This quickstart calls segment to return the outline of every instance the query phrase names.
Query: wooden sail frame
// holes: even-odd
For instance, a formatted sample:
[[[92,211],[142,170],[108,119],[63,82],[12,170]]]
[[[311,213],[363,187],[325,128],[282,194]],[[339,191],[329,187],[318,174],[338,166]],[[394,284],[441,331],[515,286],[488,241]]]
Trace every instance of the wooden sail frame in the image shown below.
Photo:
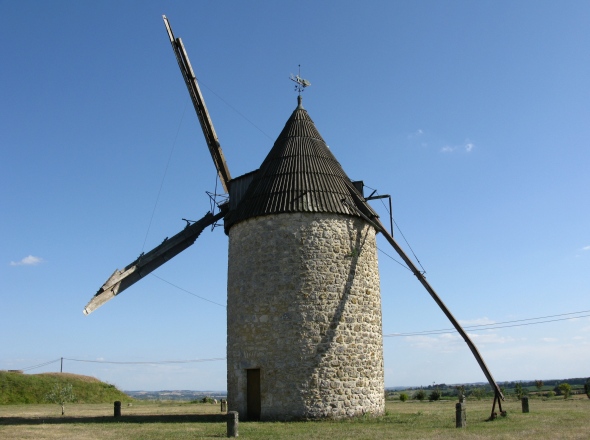
[[[232,179],[218,138],[204,100],[202,96],[198,82],[181,39],[175,37],[167,17],[163,14],[163,18],[171,44],[184,80],[188,90],[203,131],[204,136],[223,188],[226,194],[229,192],[228,182]]]
[[[226,214],[226,210],[223,209],[214,216],[210,211],[201,219],[191,224],[189,224],[181,231],[170,238],[166,238],[163,242],[152,250],[144,254],[143,253],[134,261],[121,270],[117,269],[101,287],[82,311],[86,316],[156,269],[192,245],[203,230],[222,218]]]

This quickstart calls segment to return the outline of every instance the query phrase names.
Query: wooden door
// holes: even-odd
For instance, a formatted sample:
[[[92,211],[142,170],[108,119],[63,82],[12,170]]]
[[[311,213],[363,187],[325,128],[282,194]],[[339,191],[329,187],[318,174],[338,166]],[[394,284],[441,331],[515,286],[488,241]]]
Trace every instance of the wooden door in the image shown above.
[[[261,402],[260,379],[260,369],[247,369],[247,420],[260,420],[261,412]]]

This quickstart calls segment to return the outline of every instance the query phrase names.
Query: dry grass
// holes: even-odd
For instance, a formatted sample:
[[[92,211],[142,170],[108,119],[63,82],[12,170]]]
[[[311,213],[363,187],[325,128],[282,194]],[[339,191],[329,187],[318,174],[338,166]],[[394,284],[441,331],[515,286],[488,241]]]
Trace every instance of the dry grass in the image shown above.
[[[541,438],[564,439],[590,439],[590,400],[584,396],[565,401],[561,399],[543,401],[530,399],[530,413],[523,415],[519,401],[506,401],[503,406],[508,412],[508,417],[486,422],[491,410],[491,401],[467,401],[467,417],[468,425],[466,429],[455,429],[454,402],[387,402],[387,416],[376,418],[363,418],[341,421],[299,422],[286,423],[274,422],[241,422],[239,427],[240,437],[250,439],[443,439],[537,439]],[[140,403],[122,407],[123,417],[114,419],[112,405],[99,405],[83,404],[66,406],[66,417],[62,419],[58,405],[12,405],[0,406],[0,439],[60,439],[65,438],[88,439],[169,439],[224,438],[226,434],[225,419],[216,405],[163,402]]]

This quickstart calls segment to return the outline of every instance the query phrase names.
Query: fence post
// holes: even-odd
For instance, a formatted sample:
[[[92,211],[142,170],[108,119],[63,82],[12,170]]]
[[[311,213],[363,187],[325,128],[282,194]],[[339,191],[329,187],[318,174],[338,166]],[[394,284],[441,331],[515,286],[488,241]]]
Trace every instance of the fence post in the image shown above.
[[[456,404],[456,428],[466,428],[466,407],[465,403],[461,402],[457,403]]]
[[[114,417],[120,417],[121,415],[121,402],[119,401],[115,401],[114,404]]]
[[[221,409],[220,407],[221,412],[226,412],[227,410],[227,400],[223,399],[221,399]]]
[[[237,411],[229,411],[227,414],[227,437],[239,437],[238,430],[239,415]]]
[[[522,407],[522,412],[525,413],[529,413],[529,400],[527,396],[523,396],[521,399]]]

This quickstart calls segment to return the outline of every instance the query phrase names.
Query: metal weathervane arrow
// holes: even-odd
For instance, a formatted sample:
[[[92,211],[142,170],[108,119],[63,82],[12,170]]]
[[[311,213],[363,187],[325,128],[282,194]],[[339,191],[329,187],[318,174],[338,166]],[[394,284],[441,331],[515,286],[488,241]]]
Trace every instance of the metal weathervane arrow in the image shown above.
[[[296,83],[295,90],[295,92],[296,90],[300,96],[302,92],[303,92],[305,88],[311,85],[309,81],[305,79],[300,76],[300,64],[299,67],[299,73],[296,75],[291,74],[290,76],[290,80],[294,81]]]

